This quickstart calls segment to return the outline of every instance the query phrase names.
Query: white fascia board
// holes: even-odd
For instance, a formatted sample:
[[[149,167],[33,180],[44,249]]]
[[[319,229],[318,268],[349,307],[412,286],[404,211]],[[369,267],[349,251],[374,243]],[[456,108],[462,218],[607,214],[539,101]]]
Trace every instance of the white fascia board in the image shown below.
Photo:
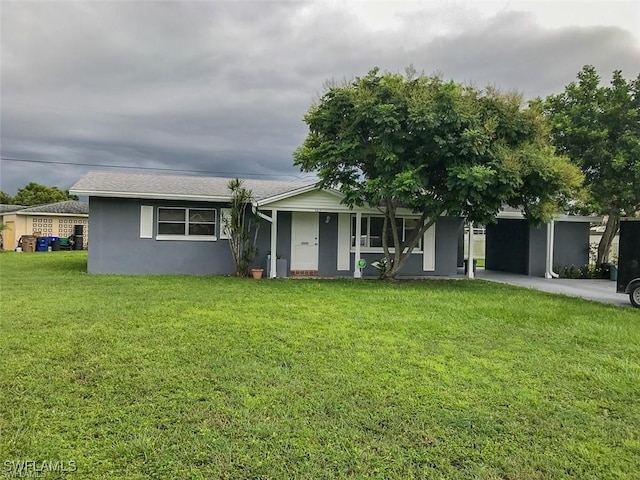
[[[513,211],[506,212],[500,211],[496,216],[496,218],[501,219],[525,219],[525,215],[521,212]]]
[[[319,213],[317,212],[330,213],[349,213],[354,214],[358,212],[367,215],[384,215],[384,211],[368,207],[354,207],[352,208],[346,205],[342,205],[330,208],[325,207],[321,208],[288,206],[286,209],[278,209],[285,211],[308,212]],[[413,212],[410,209],[398,208],[396,212],[396,216],[401,217],[420,218],[421,214]],[[253,204],[255,208],[260,209],[269,210],[269,206],[254,202]]]
[[[603,218],[602,216],[590,216],[570,215],[562,214],[560,215],[556,215],[553,220],[556,222],[568,222],[589,223],[601,223]]]
[[[338,207],[332,208],[324,208],[304,207],[300,207],[292,206],[290,207],[286,207],[286,209],[281,207],[277,210],[282,211],[308,212],[317,213],[321,212],[326,213],[354,213],[362,210],[351,209],[345,205],[343,209]],[[259,208],[269,210],[269,207],[264,205],[260,205]]]
[[[351,214],[360,213],[364,215],[384,216],[384,212],[378,209],[362,207],[357,207],[351,208],[346,205],[342,208],[337,207],[331,208],[296,207],[294,206],[279,210],[283,211],[308,212],[319,213],[346,213]],[[409,218],[420,218],[421,214],[413,212],[407,209],[398,209],[396,212],[396,217]],[[256,208],[268,210],[268,206],[261,205]]]
[[[591,223],[598,223],[602,221],[602,216],[586,216],[574,215],[558,214],[553,217],[554,222],[573,222],[582,223],[586,222]],[[499,212],[496,216],[496,218],[501,219],[527,219],[522,212]]]
[[[218,202],[228,202],[232,199],[228,196],[217,196],[195,195],[145,193],[127,192],[104,191],[82,190],[70,190],[71,194],[97,197],[120,198],[146,199],[165,200],[182,200],[195,201]]]
[[[261,207],[277,201],[282,200],[296,196],[319,188],[315,185],[309,185],[294,190],[258,200],[255,203],[256,206]],[[329,190],[323,190],[329,192]]]
[[[334,195],[335,196],[343,198],[344,196],[344,194],[338,190],[331,188],[329,189],[322,189],[326,192]]]

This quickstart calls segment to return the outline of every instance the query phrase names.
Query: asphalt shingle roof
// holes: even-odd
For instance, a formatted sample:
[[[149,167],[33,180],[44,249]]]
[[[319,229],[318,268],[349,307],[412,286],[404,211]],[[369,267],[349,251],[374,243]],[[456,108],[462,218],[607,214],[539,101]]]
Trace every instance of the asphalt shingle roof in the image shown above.
[[[82,192],[81,194],[119,193],[126,194],[167,195],[217,197],[231,197],[227,186],[230,178],[168,175],[142,174],[93,171],[88,173],[74,185],[69,191]],[[243,179],[244,186],[251,190],[255,199],[259,200],[271,197],[312,185],[311,183],[248,179]]]
[[[20,205],[19,205],[0,204],[0,214],[3,213],[7,213],[16,211],[25,208],[24,206]]]
[[[21,207],[19,210],[12,212],[17,214],[40,213],[71,214],[83,214],[87,215],[89,212],[89,205],[85,202],[70,200],[71,201],[66,201],[48,204],[26,207]]]

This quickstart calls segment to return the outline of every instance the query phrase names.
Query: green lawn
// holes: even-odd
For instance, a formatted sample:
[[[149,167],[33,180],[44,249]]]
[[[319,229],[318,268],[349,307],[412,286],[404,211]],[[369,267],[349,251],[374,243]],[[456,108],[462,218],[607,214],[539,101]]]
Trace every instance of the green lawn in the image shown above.
[[[154,277],[86,275],[86,256],[82,251],[27,254],[0,254],[1,309],[0,428],[0,461],[6,475],[8,461],[22,460],[76,462],[77,470],[65,478],[190,479],[243,478],[356,478],[581,479],[638,478],[640,463],[640,312],[480,281],[428,281],[387,284],[376,281],[330,280],[244,280],[232,278],[170,276]],[[51,472],[45,478],[63,478]]]

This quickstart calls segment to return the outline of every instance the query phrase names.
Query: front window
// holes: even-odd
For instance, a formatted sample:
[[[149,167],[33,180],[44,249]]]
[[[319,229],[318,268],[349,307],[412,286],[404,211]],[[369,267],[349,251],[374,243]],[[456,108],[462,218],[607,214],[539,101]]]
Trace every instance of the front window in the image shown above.
[[[366,216],[362,215],[360,234],[356,236],[356,217],[352,216],[351,239],[351,248],[355,247],[356,238],[360,238],[360,246],[365,249],[380,250],[383,248],[383,235],[384,217],[380,216]],[[396,218],[395,220],[397,227],[400,241],[403,242],[412,234],[414,230],[420,228],[420,221],[416,218]],[[391,225],[388,225],[387,232],[387,241],[390,248],[395,247]],[[414,250],[421,250],[422,238]]]
[[[216,226],[216,209],[187,208],[162,207],[158,209],[158,236],[174,236],[210,238],[215,238]]]

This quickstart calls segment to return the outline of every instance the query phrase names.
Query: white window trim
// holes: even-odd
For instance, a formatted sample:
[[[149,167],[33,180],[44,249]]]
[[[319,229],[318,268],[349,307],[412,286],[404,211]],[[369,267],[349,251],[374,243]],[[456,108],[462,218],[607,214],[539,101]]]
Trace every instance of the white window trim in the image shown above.
[[[185,235],[175,234],[156,234],[155,239],[161,241],[217,241],[217,235],[189,235],[188,230],[189,224],[195,222],[189,222],[188,219],[190,210],[206,210],[214,212],[214,222],[205,222],[214,224],[214,233],[218,227],[218,219],[219,217],[217,209],[213,208],[199,207],[187,207],[165,206],[158,207],[158,213],[156,223],[158,230],[161,223],[183,223],[181,222],[164,222],[160,221],[159,209],[172,209],[185,211]]]
[[[164,235],[156,235],[155,239],[159,241],[217,241],[217,236],[193,235]]]
[[[384,253],[384,247],[369,247],[361,245],[360,248],[360,253]],[[353,216],[350,216],[349,222],[349,230],[350,234],[349,238],[350,248],[350,252],[353,253],[356,251],[355,246],[351,245],[351,237],[352,239],[351,231],[353,223],[352,222]],[[411,254],[422,254],[423,252],[424,239],[420,239],[423,240],[412,250]],[[362,219],[363,223],[367,218],[367,228],[370,229],[370,223],[368,219],[372,217],[377,218],[384,218],[384,215],[362,215]],[[419,219],[419,217],[408,217],[402,216],[397,218],[403,219],[403,242],[404,240],[404,233],[406,230],[406,226],[405,221],[408,219]],[[392,253],[395,252],[395,247],[390,247],[388,252]],[[370,239],[370,232],[369,230],[367,235]]]

